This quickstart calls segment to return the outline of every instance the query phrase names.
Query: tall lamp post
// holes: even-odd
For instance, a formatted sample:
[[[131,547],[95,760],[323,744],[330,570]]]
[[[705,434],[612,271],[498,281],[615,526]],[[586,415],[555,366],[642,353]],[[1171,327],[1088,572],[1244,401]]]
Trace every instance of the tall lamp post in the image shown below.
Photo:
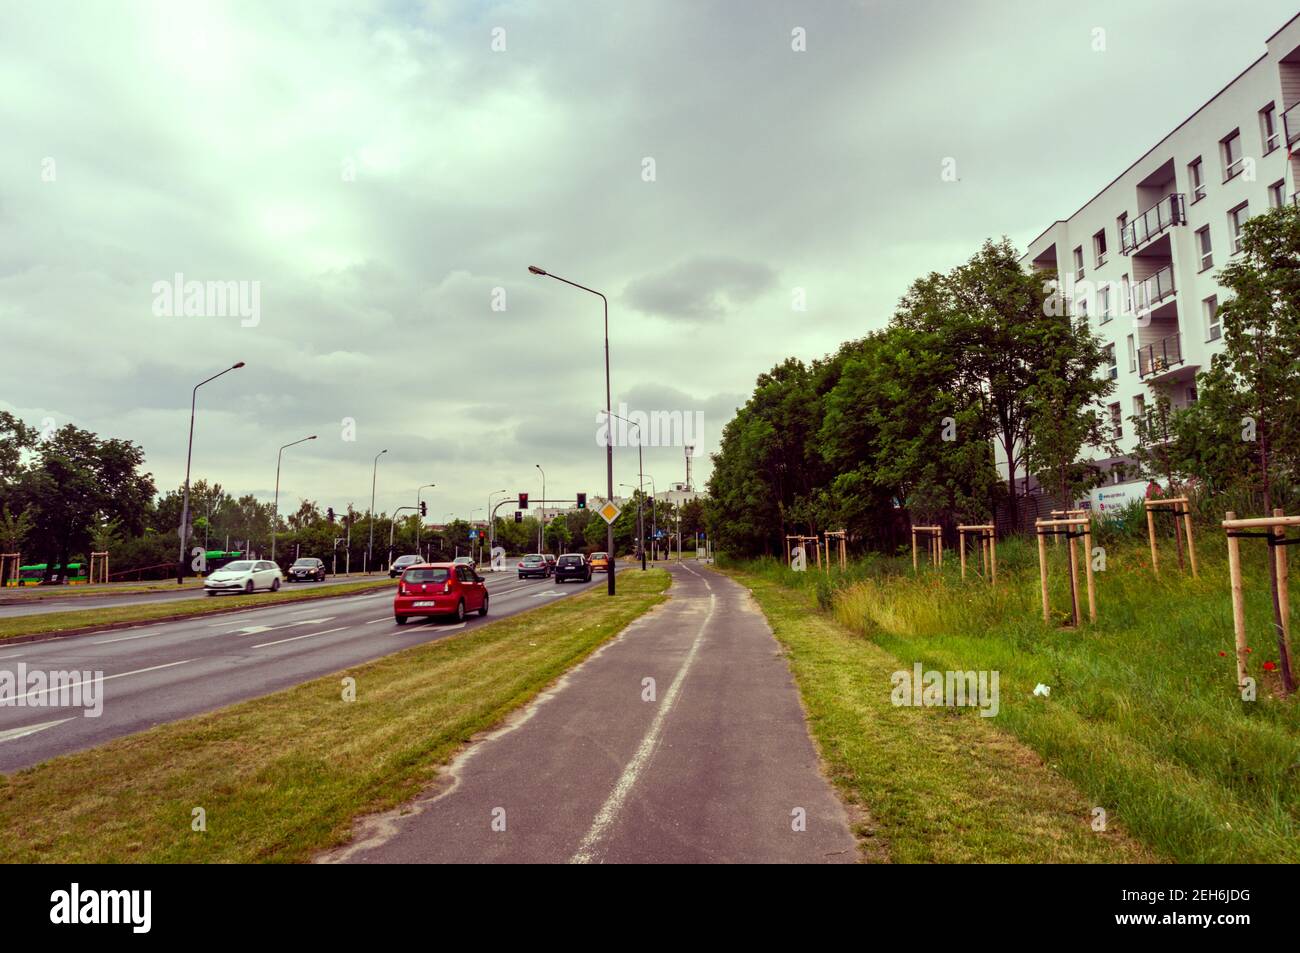
[[[375,491],[377,478],[377,465],[380,457],[389,451],[385,449],[375,456],[372,477],[372,496],[369,517],[370,528],[365,569],[365,573],[369,574],[370,566],[373,556],[374,524]]]
[[[538,266],[530,265],[528,270],[533,274],[539,276],[547,276],[579,289],[598,296],[603,301],[604,315],[604,339],[606,390],[606,413],[612,410],[610,376],[608,321],[608,301],[604,294],[587,287],[548,272]],[[609,566],[607,575],[608,595],[612,597],[615,593],[615,556],[613,526],[611,522],[607,527],[607,546],[609,557]],[[613,447],[612,434],[607,433],[607,498],[611,503],[614,495],[613,464]]]
[[[607,410],[607,416],[619,419],[632,426],[637,428],[639,482],[643,490],[644,482],[641,429],[639,424],[619,415],[614,414]],[[645,536],[644,531],[642,499],[638,497],[638,546],[640,550],[642,570],[646,571]],[[612,421],[608,425],[612,427]]]
[[[271,556],[273,563],[276,558],[276,541],[278,526],[278,494],[280,481],[281,465],[283,450],[304,442],[317,439],[317,435],[311,435],[280,447],[277,457],[277,468],[273,514],[272,539],[272,552]]]
[[[436,487],[436,483],[432,483],[427,485],[422,486],[417,489],[417,513],[421,513],[420,523],[417,529],[417,552],[423,559],[423,553],[421,549],[421,545],[423,522],[423,516],[420,509],[421,501],[421,494],[423,489]]]
[[[539,513],[539,547],[538,552],[544,554],[545,552],[545,544],[544,535],[546,519],[545,518],[546,497],[545,482],[545,473],[539,463],[534,466],[541,472],[542,478],[542,486],[541,509]]]
[[[180,538],[176,580],[178,585],[182,585],[185,563],[185,553],[189,524],[190,477],[197,391],[199,387],[233,370],[243,368],[246,364],[241,361],[195,385],[192,392],[191,414],[187,450],[186,472],[183,495],[183,507],[178,534]]]
[[[652,527],[651,538],[654,539],[657,532],[657,490],[652,476],[646,473],[643,478],[650,483],[652,488]]]

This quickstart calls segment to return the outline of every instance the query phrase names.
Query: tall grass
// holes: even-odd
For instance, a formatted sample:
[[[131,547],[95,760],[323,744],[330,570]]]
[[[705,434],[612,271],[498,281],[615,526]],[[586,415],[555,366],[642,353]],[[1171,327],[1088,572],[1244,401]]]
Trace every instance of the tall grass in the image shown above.
[[[1123,524],[1102,535],[1106,569],[1097,573],[1098,623],[1066,628],[1069,603],[1065,545],[1049,546],[1053,623],[1041,619],[1036,541],[1015,539],[999,543],[997,588],[972,575],[961,581],[954,552],[941,570],[925,566],[914,576],[909,559],[869,557],[853,561],[847,571],[795,573],[772,559],[746,564],[746,569],[807,594],[846,627],[886,649],[906,667],[917,661],[938,670],[999,670],[1002,710],[994,721],[1021,738],[1138,836],[1166,855],[1185,862],[1295,862],[1300,860],[1300,713],[1294,700],[1280,698],[1278,678],[1263,667],[1275,659],[1264,545],[1244,546],[1251,675],[1259,681],[1258,701],[1244,702],[1236,688],[1232,617],[1223,533],[1206,527],[1198,532],[1199,579],[1178,571],[1171,538],[1162,539],[1160,580],[1152,576],[1143,520],[1141,537],[1129,539]],[[1047,698],[1032,695],[1039,683],[1051,687]]]

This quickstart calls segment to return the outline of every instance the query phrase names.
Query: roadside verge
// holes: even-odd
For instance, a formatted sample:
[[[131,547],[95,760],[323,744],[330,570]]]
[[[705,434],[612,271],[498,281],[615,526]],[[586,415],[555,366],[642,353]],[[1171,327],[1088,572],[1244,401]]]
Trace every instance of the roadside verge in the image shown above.
[[[891,701],[891,676],[912,667],[818,611],[807,595],[737,569],[725,572],[750,589],[786,653],[808,716],[809,725],[833,783],[848,802],[861,808],[869,819],[854,829],[868,855],[886,856],[896,862],[981,863],[1143,863],[1160,859],[1112,823],[1103,832],[1093,831],[1091,805],[1083,794],[1044,762],[1034,751],[971,709],[895,706]]]

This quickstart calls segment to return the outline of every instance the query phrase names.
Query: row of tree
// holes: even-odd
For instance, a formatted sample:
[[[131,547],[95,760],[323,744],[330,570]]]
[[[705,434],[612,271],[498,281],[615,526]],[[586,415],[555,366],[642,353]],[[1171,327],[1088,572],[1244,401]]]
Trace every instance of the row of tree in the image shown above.
[[[69,424],[45,437],[14,415],[0,411],[0,552],[21,554],[25,563],[46,563],[49,570],[85,559],[91,551],[109,552],[114,575],[167,576],[177,559],[183,496],[181,487],[158,495],[152,475],[143,471],[144,449],[129,441],[103,438]],[[434,528],[414,514],[400,519],[349,510],[329,517],[314,500],[302,500],[295,511],[280,514],[276,531],[276,557],[283,565],[302,555],[357,569],[365,565],[373,531],[374,548],[369,565],[386,565],[391,553],[420,553],[430,558],[448,559],[474,551],[485,552],[480,528],[462,519]],[[218,484],[201,479],[192,482],[190,498],[191,527],[187,549],[238,551],[270,557],[274,506],[249,494],[235,497]],[[680,513],[669,503],[635,496],[613,524],[619,553],[636,549],[638,502],[644,505],[646,533],[650,534],[652,504],[662,527],[675,532],[679,515],[687,548],[693,548],[695,533],[703,528],[703,507],[697,502],[684,505]],[[590,510],[572,510],[549,521],[545,531],[548,551],[598,550],[606,548],[606,523]],[[495,540],[512,554],[536,550],[539,524],[534,515],[515,523],[512,512],[495,522]]]
[[[967,263],[945,274],[932,273],[913,283],[887,326],[810,363],[791,358],[759,376],[753,394],[724,430],[709,486],[707,522],[717,547],[740,556],[782,552],[786,535],[846,528],[857,545],[892,550],[904,539],[908,524],[982,522],[999,512],[1013,529],[1019,528],[1027,475],[1057,500],[1077,500],[1104,477],[1090,459],[1115,456],[1114,428],[1104,407],[1115,385],[1102,368],[1109,358],[1085,316],[1061,298],[1053,276],[1024,269],[1014,248],[1005,240],[986,243]],[[1288,205],[1246,223],[1240,252],[1218,275],[1227,297],[1220,310],[1225,346],[1197,380],[1199,401],[1175,409],[1167,393],[1152,387],[1151,411],[1133,419],[1139,439],[1130,474],[1202,494],[1239,490],[1266,512],[1279,502],[1278,487],[1290,487],[1300,459],[1300,210]]]

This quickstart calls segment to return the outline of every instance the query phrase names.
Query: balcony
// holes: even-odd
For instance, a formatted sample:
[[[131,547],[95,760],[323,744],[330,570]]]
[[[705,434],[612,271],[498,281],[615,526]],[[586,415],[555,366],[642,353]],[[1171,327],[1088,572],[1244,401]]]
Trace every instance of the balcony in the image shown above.
[[[1285,111],[1282,116],[1287,146],[1291,145],[1300,139],[1300,101]]]
[[[1137,351],[1139,375],[1142,379],[1158,379],[1183,365],[1184,361],[1181,349],[1180,333],[1174,333],[1154,343],[1140,347]]]
[[[1134,314],[1140,317],[1149,315],[1155,308],[1175,294],[1173,268],[1171,264],[1163,267],[1144,280],[1133,285],[1133,304]]]
[[[1172,226],[1186,224],[1184,195],[1180,193],[1172,193],[1154,204],[1125,226],[1121,234],[1121,249],[1123,254],[1131,254],[1162,234]]]

